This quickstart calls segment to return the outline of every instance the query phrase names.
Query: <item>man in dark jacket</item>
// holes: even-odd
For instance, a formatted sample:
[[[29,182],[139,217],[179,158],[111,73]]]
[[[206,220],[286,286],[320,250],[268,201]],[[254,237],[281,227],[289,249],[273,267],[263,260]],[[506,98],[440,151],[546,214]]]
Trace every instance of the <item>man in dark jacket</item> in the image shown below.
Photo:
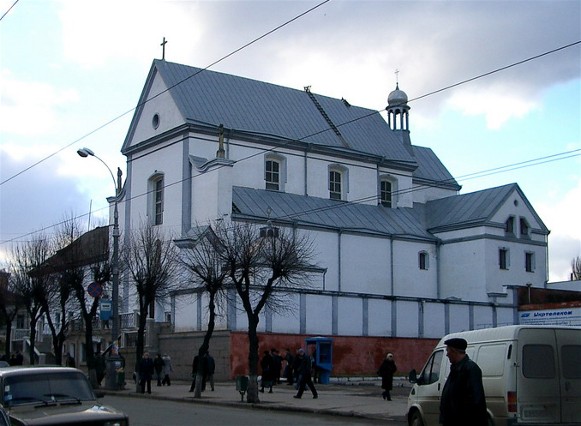
[[[487,416],[485,396],[482,381],[482,372],[478,365],[470,359],[466,353],[467,344],[466,340],[459,338],[454,338],[445,341],[446,347],[446,354],[451,363],[450,372],[442,392],[440,407],[440,423],[444,426],[487,426]]]
[[[151,395],[151,381],[154,371],[154,367],[153,360],[149,357],[149,353],[145,352],[139,364],[139,374],[141,389],[141,393],[145,393],[147,387],[147,393]]]
[[[297,394],[292,397],[299,399],[303,396],[302,395],[305,390],[306,386],[308,386],[312,393],[314,399],[318,399],[318,394],[311,377],[312,363],[311,359],[302,348],[298,350],[297,358],[299,361],[299,368],[298,366],[299,373],[298,386],[298,390]]]

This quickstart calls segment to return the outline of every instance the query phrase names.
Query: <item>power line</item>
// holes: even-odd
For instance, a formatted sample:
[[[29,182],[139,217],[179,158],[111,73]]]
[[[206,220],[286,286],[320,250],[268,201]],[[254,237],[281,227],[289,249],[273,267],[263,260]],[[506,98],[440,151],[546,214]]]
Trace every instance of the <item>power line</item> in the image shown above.
[[[6,15],[10,12],[19,1],[20,0],[15,0],[15,1],[6,11],[0,18],[0,21],[2,21]]]
[[[201,69],[152,97],[147,99],[141,103],[119,115],[115,117],[86,134],[80,137],[51,154],[45,157],[21,171],[1,182],[0,186],[10,181],[20,175],[35,167],[66,149],[88,137],[122,118],[128,114],[134,111],[146,103],[153,100],[177,86],[205,71],[246,48],[256,43],[269,35],[290,24],[332,0],[324,0],[318,4],[299,14],[247,43]]]

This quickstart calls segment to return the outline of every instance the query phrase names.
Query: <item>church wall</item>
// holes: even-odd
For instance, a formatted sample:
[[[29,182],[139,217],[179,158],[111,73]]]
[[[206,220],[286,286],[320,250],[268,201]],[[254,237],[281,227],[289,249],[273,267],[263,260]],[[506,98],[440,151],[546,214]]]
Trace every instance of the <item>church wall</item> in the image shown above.
[[[337,304],[338,306],[337,318],[338,326],[338,334],[346,336],[359,336],[363,335],[363,304],[361,298],[346,298],[340,297]]]
[[[413,198],[413,203],[419,203],[424,204],[432,200],[443,198],[455,195],[459,192],[453,190],[441,188],[431,187],[414,183],[412,191],[410,193]]]
[[[392,306],[391,302],[383,299],[368,299],[368,310],[367,314],[368,322],[368,335],[373,336],[392,336]]]
[[[443,304],[439,303],[435,303],[423,302],[423,334],[419,337],[430,338],[438,338],[445,334],[445,309]]]
[[[389,294],[390,268],[389,239],[369,236],[354,235],[345,233],[341,235],[341,290],[348,292],[357,292],[371,294],[380,294],[385,295]]]
[[[315,295],[308,295],[306,298],[306,307],[305,305],[306,314],[305,318],[306,322],[305,324],[300,324],[306,328],[304,328],[305,332],[317,335],[330,335],[333,331],[333,320],[332,316],[333,308],[333,301],[331,296]]]
[[[470,324],[471,320],[470,313],[470,307],[465,304],[450,303],[446,305],[449,313],[449,318],[442,334],[445,335],[445,334],[470,330]]]
[[[397,323],[396,334],[397,337],[417,337],[419,334],[419,327],[420,319],[418,302],[414,301],[397,301],[396,318],[396,325]]]
[[[426,297],[433,298],[437,296],[437,273],[438,265],[436,254],[435,246],[427,242],[417,242],[394,240],[393,245],[394,291],[394,295],[399,296]],[[428,270],[423,270],[419,268],[419,251],[424,251],[428,253]]]
[[[327,269],[321,288],[318,288],[315,284],[314,288],[322,290],[339,291],[338,244],[339,236],[337,232],[332,230],[330,231],[323,231],[311,232],[309,236],[312,240],[313,244],[314,263],[319,267]]]
[[[440,247],[441,287],[440,297],[444,299],[451,297],[457,297],[464,300],[481,301],[488,301],[484,291],[487,274],[487,270],[491,267],[486,264],[493,261],[488,254],[484,251],[485,240],[481,239],[476,240],[462,241],[454,243],[444,244]],[[496,255],[495,260],[499,257]]]

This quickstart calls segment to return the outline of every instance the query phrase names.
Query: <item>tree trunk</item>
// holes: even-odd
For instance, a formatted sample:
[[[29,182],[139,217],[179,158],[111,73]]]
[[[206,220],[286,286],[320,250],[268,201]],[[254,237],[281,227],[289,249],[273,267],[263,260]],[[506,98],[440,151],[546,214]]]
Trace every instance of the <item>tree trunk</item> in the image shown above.
[[[215,325],[215,305],[214,301],[215,297],[215,293],[210,293],[209,306],[209,313],[208,328],[205,334],[203,342],[198,352],[199,359],[198,370],[196,374],[196,384],[194,392],[194,398],[201,398],[202,387],[203,383],[203,378],[207,373],[205,370],[206,366],[203,364],[202,366],[205,354],[209,351],[209,343],[212,336]]]
[[[36,328],[35,324],[31,323],[30,330],[30,336],[29,355],[29,359],[30,365],[32,365],[36,364],[35,359],[35,346],[36,332]]]
[[[259,357],[258,353],[259,343],[257,331],[259,320],[258,316],[250,314],[248,316],[249,323],[248,327],[249,349],[249,381],[247,395],[247,403],[260,403],[258,388],[258,361]]]

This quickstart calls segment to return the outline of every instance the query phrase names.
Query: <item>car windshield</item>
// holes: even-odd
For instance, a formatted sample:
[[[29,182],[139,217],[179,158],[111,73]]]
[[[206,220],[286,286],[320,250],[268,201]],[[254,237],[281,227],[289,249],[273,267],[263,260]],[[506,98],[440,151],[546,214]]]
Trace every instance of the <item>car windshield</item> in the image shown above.
[[[94,396],[88,382],[81,372],[64,372],[61,371],[38,374],[24,374],[20,376],[7,377],[4,381],[3,398],[3,404],[6,406],[14,406],[26,404],[50,405],[54,404],[73,403],[78,403],[84,400],[95,400]]]

